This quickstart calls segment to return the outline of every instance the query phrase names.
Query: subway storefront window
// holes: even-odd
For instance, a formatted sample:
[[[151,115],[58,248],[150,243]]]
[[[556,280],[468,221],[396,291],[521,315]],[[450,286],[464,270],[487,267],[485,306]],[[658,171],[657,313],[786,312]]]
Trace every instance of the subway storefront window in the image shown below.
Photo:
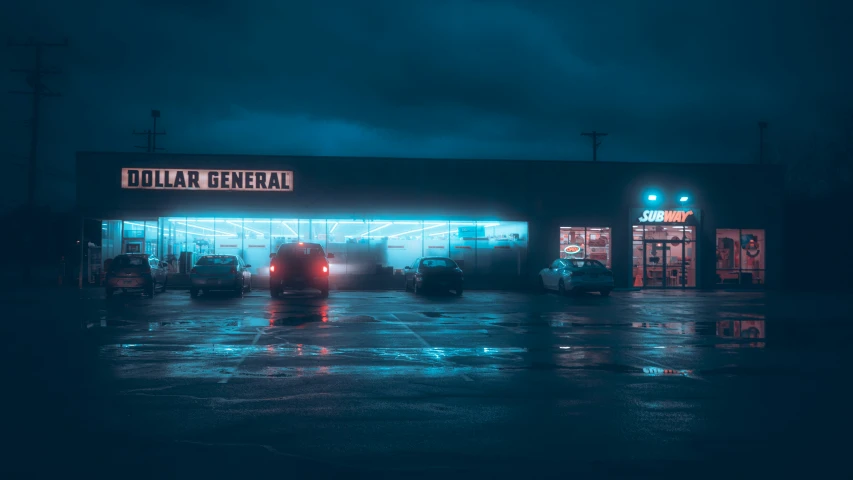
[[[716,264],[717,284],[726,285],[763,285],[765,280],[765,229],[717,229],[716,234]]]
[[[560,245],[559,258],[588,258],[597,260],[611,268],[611,239],[609,227],[560,227]]]

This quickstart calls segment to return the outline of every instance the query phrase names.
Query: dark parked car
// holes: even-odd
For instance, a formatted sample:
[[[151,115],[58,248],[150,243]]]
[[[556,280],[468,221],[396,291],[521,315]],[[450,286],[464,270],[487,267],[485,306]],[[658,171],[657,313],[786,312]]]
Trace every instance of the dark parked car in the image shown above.
[[[233,291],[237,296],[251,290],[251,273],[247,264],[238,255],[205,255],[198,259],[195,266],[190,270],[190,277],[191,285],[190,294],[193,299],[198,296],[199,291],[206,292],[216,290],[224,290]]]
[[[270,294],[273,298],[278,297],[284,290],[293,290],[316,289],[320,291],[320,296],[326,298],[329,294],[329,264],[325,253],[321,245],[314,243],[299,242],[282,244],[270,263]],[[327,258],[335,258],[330,253]]]
[[[416,294],[428,289],[454,290],[457,296],[462,295],[464,286],[464,277],[463,272],[453,259],[442,257],[424,257],[418,259],[410,266],[405,266],[406,291],[412,291]]]
[[[165,292],[168,279],[167,274],[168,264],[160,261],[154,256],[147,254],[123,254],[115,257],[111,262],[105,276],[105,295],[110,298],[116,290],[120,289],[124,292],[141,289],[148,297],[153,297],[155,290],[159,285]]]

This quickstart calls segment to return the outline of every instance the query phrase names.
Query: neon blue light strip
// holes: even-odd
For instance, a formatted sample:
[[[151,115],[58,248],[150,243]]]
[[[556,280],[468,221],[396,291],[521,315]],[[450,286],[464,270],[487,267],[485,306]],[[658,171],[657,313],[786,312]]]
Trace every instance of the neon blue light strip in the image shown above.
[[[255,233],[259,234],[264,235],[264,233],[238,224],[233,222],[228,221],[227,223]]]
[[[438,225],[434,225],[427,227],[426,226],[420,229],[416,229],[404,232],[389,236],[389,238],[394,238],[411,233],[418,232],[422,232],[428,229],[436,228],[444,226],[446,226],[446,224],[436,224]]]
[[[141,224],[136,222],[124,221],[125,224],[138,226],[146,228],[152,228],[158,231],[160,230],[159,228],[154,226]]]
[[[377,231],[392,225],[394,223],[389,222],[384,225],[368,231],[361,235],[363,237],[369,236],[369,234]]]

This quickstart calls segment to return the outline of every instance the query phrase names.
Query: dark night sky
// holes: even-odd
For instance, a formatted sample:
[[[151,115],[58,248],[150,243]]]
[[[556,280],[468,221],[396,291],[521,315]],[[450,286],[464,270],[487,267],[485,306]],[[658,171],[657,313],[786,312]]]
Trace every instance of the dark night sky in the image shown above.
[[[159,141],[171,152],[466,157],[587,160],[591,156],[589,141],[579,132],[594,129],[610,132],[599,153],[603,161],[753,162],[757,154],[757,119],[770,120],[770,155],[783,162],[804,154],[815,133],[831,142],[839,119],[853,112],[851,57],[853,15],[847,2],[618,0],[595,2],[554,1],[400,0],[377,1],[147,0],[18,0],[3,5],[0,29],[20,39],[33,35],[47,41],[68,37],[72,46],[47,52],[45,64],[62,68],[64,74],[45,82],[65,97],[45,100],[41,164],[57,175],[44,179],[41,200],[71,198],[74,185],[60,175],[72,171],[75,150],[129,150],[141,140],[129,132],[150,127],[149,110],[159,107],[168,136]],[[24,164],[28,148],[28,98],[3,95],[1,151],[6,164]],[[9,67],[30,67],[29,52],[6,48],[2,64]],[[3,190],[3,204],[22,201],[24,181]],[[22,75],[4,74],[3,90],[25,87]],[[9,171],[23,176],[23,166],[12,166]]]

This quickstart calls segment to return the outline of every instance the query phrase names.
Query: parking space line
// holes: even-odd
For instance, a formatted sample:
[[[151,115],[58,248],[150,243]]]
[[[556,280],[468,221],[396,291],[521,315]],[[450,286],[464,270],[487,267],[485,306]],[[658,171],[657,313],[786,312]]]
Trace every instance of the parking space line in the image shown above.
[[[396,319],[396,322],[392,321],[389,323],[395,323],[402,326],[418,339],[423,346],[430,349],[434,348],[420,335],[412,329],[405,323],[395,314],[389,315]],[[473,382],[474,380],[466,374],[462,374],[461,376],[465,381],[469,382]],[[456,366],[457,364],[448,360],[441,358],[443,359],[439,359],[440,362]]]
[[[218,383],[221,384],[227,384],[231,377],[235,374],[237,370],[244,361],[248,355],[248,352],[242,355],[235,366],[231,368],[231,372],[223,377]],[[256,328],[257,333],[254,338],[251,345],[253,346],[257,344],[258,341],[262,335],[266,335],[266,332],[260,328]]]

